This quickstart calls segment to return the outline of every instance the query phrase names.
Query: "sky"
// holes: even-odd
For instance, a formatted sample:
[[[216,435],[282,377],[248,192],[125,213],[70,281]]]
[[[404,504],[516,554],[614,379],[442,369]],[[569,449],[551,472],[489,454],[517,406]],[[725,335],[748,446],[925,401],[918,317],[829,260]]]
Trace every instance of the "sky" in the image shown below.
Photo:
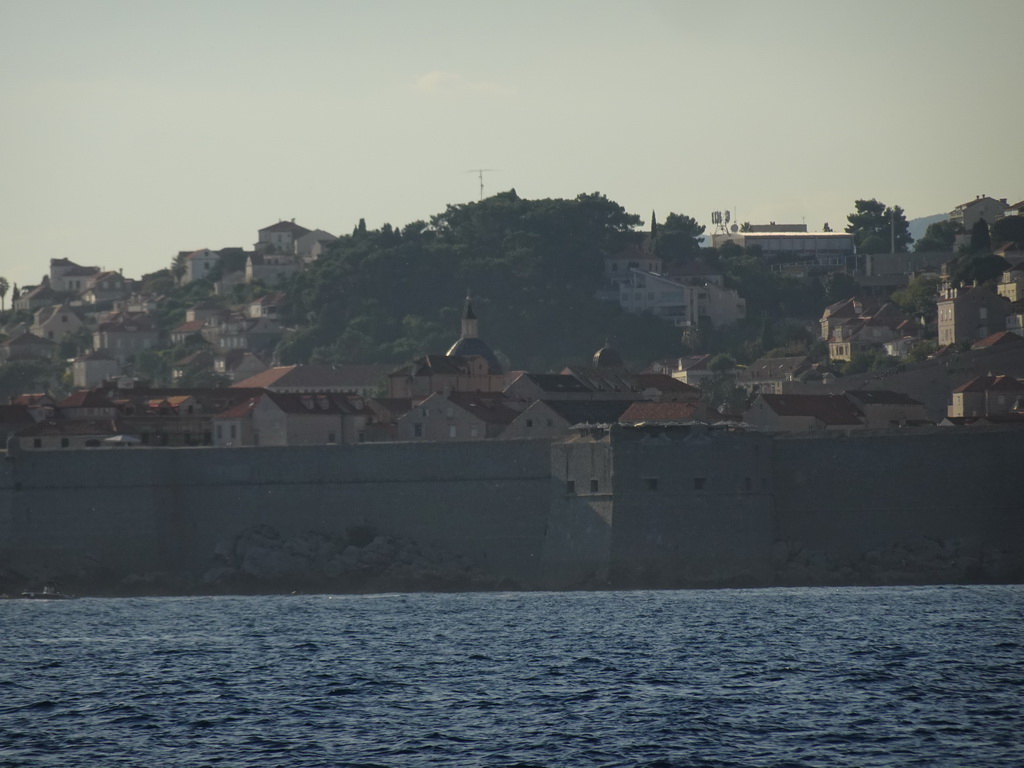
[[[558,0],[498,2],[479,0],[174,0],[0,0],[0,274],[17,285],[37,284],[55,257],[139,276],[168,266],[177,251],[253,245],[259,229],[284,219],[337,234],[350,233],[361,217],[372,228],[403,225],[479,199],[481,168],[486,196],[514,188],[522,198],[565,198],[598,191],[649,223],[651,212],[689,214],[711,229],[711,211],[729,209],[736,220],[843,227],[856,199],[871,198],[902,206],[910,218],[940,214],[982,193],[1014,202],[1024,197],[1024,154],[1021,150],[1024,1],[864,0],[757,0]]]

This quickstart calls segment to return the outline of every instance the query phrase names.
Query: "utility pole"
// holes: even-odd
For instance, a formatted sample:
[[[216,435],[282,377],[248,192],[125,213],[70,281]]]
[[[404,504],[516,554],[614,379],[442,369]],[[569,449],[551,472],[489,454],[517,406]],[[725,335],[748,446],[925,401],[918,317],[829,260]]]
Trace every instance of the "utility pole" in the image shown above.
[[[894,223],[895,209],[894,207],[890,209],[890,218],[891,240],[891,249],[890,253],[895,255],[895,232]]]

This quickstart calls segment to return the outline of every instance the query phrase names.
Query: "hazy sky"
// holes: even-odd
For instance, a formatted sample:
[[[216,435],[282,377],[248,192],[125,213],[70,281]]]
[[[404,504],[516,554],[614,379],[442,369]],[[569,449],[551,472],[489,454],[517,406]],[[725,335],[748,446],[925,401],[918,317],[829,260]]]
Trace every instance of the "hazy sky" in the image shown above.
[[[285,218],[338,234],[350,232],[361,216],[371,228],[409,223],[479,197],[478,177],[468,170],[485,167],[485,195],[514,187],[523,198],[568,197],[597,190],[648,221],[651,214],[685,213],[710,226],[711,210],[733,208],[741,221],[844,225],[854,199],[867,196],[904,206],[910,218],[942,212],[981,193],[1018,200],[1024,196],[1022,0],[689,2],[653,0],[557,2],[265,0],[0,0],[0,237],[0,274],[19,284],[36,283],[56,256],[137,276],[167,266],[177,251],[253,244],[258,229]]]

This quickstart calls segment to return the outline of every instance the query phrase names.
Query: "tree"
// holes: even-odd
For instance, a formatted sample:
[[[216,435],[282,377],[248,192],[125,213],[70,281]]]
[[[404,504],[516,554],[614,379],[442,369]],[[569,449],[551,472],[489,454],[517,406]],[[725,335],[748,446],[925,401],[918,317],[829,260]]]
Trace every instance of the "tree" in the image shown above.
[[[970,250],[976,253],[987,252],[991,252],[992,242],[988,224],[984,218],[980,218],[971,228],[970,237]]]
[[[20,360],[6,363],[0,367],[0,402],[6,403],[12,397],[31,392],[46,391],[54,386],[57,375],[53,363],[42,360]]]
[[[907,288],[895,291],[891,296],[891,300],[907,313],[931,322],[936,316],[937,300],[941,279],[937,275],[925,273],[916,277],[908,284]]]
[[[1001,245],[1010,242],[1016,242],[1024,247],[1024,216],[1020,215],[1006,216],[995,221],[990,227],[992,244]]]
[[[656,254],[663,260],[667,262],[681,262],[686,261],[698,255],[700,251],[700,241],[706,229],[693,218],[682,214],[669,213],[664,222],[657,226],[655,241]]]
[[[825,302],[830,305],[843,300],[856,296],[860,289],[858,284],[852,275],[842,272],[833,272],[826,277],[823,281],[823,286],[825,293]]]
[[[0,277],[0,311],[5,311],[5,299],[10,287],[9,281],[4,277]]]
[[[936,251],[952,251],[955,244],[956,236],[963,233],[963,228],[959,223],[949,220],[945,220],[929,224],[923,237],[915,242],[914,250],[919,252]]]
[[[909,230],[909,226],[902,208],[898,206],[888,207],[883,203],[871,198],[871,200],[855,200],[855,212],[848,215],[848,225],[844,231],[853,235],[859,253],[884,253],[892,251],[905,252],[912,239]]]
[[[964,254],[957,257],[951,264],[950,274],[952,282],[956,285],[963,285],[980,284],[997,281],[1002,274],[1011,266],[1004,258],[988,253],[983,253]]]

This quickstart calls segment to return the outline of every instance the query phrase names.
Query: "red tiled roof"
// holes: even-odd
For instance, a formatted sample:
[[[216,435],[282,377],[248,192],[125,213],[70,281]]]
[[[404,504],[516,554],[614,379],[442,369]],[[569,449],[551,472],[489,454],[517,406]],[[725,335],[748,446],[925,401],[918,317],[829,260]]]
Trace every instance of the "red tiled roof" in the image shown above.
[[[976,350],[996,346],[1017,345],[1024,344],[1024,338],[1007,331],[1000,331],[989,336],[973,344],[971,348]]]
[[[245,380],[232,385],[233,388],[254,388],[269,389],[273,387],[293,387],[314,389],[320,387],[327,388],[342,387],[348,384],[344,376],[335,369],[326,366],[312,365],[291,365],[293,366],[274,367],[261,372]]]
[[[57,408],[110,408],[114,407],[113,403],[107,398],[94,390],[79,390],[58,403]]]
[[[231,419],[248,417],[259,402],[263,395],[257,395],[222,412],[214,415],[212,419]]]
[[[635,402],[618,418],[619,422],[624,423],[657,422],[672,422],[691,421],[696,418],[698,407],[695,403],[666,402]]]
[[[199,320],[187,321],[173,329],[172,333],[192,333],[199,332],[204,326],[206,321],[200,318]]]

